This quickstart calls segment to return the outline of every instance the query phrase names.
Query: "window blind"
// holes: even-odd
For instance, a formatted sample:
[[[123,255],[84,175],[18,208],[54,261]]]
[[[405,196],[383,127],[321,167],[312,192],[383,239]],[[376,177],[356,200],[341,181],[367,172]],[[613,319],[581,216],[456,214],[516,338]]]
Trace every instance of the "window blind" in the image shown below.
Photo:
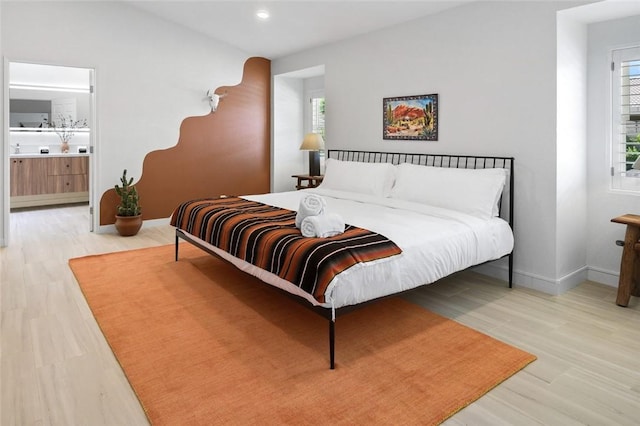
[[[612,166],[613,189],[640,191],[640,55],[640,48],[614,50],[612,54],[612,150],[611,154]]]

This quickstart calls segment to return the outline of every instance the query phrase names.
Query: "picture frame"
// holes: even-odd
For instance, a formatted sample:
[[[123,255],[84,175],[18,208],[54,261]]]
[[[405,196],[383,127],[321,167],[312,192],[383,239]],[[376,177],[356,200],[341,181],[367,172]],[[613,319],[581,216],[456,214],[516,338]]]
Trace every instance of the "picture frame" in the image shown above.
[[[438,94],[426,94],[422,95],[383,98],[383,139],[388,140],[403,140],[438,141]]]

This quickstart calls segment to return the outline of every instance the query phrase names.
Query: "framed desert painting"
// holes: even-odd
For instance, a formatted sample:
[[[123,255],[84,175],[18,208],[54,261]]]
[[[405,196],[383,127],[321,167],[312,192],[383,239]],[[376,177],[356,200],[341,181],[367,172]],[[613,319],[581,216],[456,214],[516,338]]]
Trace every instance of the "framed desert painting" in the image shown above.
[[[434,141],[438,140],[438,94],[423,95],[383,98],[383,139],[392,140],[411,140]]]

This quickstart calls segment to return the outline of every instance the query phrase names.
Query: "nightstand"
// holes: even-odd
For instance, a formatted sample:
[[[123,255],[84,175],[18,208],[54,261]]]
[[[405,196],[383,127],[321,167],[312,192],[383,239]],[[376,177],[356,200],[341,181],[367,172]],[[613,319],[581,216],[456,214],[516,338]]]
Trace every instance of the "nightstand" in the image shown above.
[[[297,178],[297,182],[296,187],[297,190],[317,187],[323,180],[323,175],[316,176],[306,175],[292,175],[293,178]]]

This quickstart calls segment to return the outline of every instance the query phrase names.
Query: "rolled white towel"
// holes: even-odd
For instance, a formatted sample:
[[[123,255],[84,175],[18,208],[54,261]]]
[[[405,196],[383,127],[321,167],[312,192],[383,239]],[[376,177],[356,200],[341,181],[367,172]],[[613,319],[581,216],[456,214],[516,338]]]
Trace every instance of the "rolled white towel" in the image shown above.
[[[320,215],[308,216],[303,220],[300,228],[303,236],[306,237],[316,237],[325,238],[330,237],[344,233],[345,227],[345,222],[340,215],[333,213],[325,213]]]
[[[302,221],[309,216],[319,215],[323,213],[326,206],[326,202],[323,197],[315,194],[308,194],[303,197],[300,201],[298,210],[296,215],[295,222],[296,227],[300,229]]]

